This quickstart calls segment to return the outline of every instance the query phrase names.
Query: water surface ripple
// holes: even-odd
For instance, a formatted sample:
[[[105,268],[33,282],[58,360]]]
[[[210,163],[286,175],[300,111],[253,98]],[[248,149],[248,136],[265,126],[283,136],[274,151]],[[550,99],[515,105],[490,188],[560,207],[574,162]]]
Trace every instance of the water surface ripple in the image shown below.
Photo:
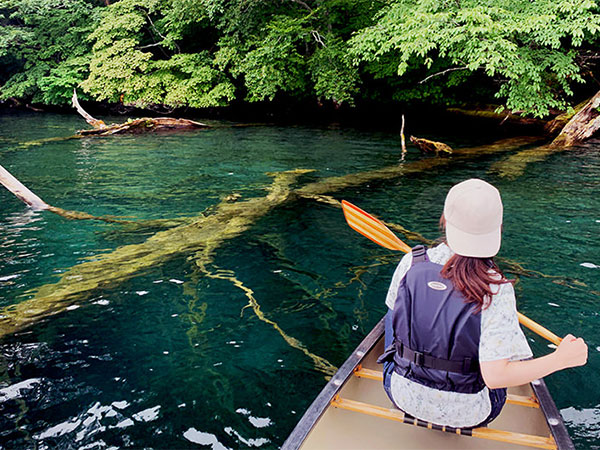
[[[72,302],[66,311],[0,340],[0,445],[10,448],[65,448],[98,449],[117,447],[156,448],[277,448],[327,380],[318,358],[338,367],[384,312],[384,296],[399,255],[378,247],[347,228],[338,209],[300,198],[270,211],[248,230],[219,246],[204,271],[196,263],[197,254],[180,254],[113,286]],[[396,134],[339,128],[277,127],[220,128],[186,133],[83,139],[30,145],[33,140],[69,134],[85,125],[78,117],[67,115],[0,114],[0,162],[45,201],[60,208],[146,220],[193,217],[206,212],[233,193],[244,199],[264,196],[273,179],[266,173],[302,168],[316,170],[299,178],[299,186],[326,177],[382,168],[399,162],[399,143]],[[600,331],[597,308],[600,292],[600,143],[592,143],[527,166],[522,177],[507,179],[489,169],[502,155],[484,157],[389,181],[356,187],[336,193],[383,218],[435,238],[444,195],[452,184],[470,177],[483,177],[499,187],[505,203],[504,243],[500,255],[519,262],[526,268],[557,277],[520,277],[517,286],[519,310],[560,335],[570,332],[585,337],[590,347],[589,365],[550,376],[546,381],[578,448],[600,448]],[[32,212],[5,190],[0,191],[0,307],[28,300],[35,288],[54,282],[70,267],[125,245],[140,243],[161,229],[155,225],[139,229],[96,221],[70,221],[48,212]],[[491,141],[490,136],[440,137],[456,147]],[[546,341],[526,333],[537,356],[550,352]],[[411,148],[407,161],[421,159],[421,155]]]

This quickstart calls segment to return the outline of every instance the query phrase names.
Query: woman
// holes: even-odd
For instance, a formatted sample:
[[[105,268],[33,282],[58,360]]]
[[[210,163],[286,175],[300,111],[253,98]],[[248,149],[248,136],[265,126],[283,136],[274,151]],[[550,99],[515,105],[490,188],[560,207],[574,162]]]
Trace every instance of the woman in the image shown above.
[[[389,311],[386,317],[386,351],[379,360],[384,363],[384,388],[397,407],[410,415],[435,424],[464,428],[485,425],[498,416],[505,402],[507,387],[525,384],[561,369],[583,365],[587,360],[587,346],[582,339],[568,334],[553,353],[540,358],[531,359],[532,353],[518,322],[513,285],[502,274],[492,259],[500,249],[503,207],[498,190],[483,180],[471,179],[454,186],[448,193],[441,222],[446,231],[446,242],[426,251],[420,245],[404,257],[395,271],[386,300]]]

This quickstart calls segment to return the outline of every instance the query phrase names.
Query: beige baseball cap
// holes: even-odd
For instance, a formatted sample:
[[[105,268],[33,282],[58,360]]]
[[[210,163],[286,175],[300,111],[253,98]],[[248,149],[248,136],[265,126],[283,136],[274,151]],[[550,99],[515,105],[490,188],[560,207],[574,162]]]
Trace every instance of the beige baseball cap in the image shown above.
[[[480,179],[469,179],[453,186],[447,194],[444,207],[444,215],[446,222],[446,240],[453,252],[459,255],[473,257],[491,257],[497,254],[500,248],[503,207],[499,191],[492,185]]]

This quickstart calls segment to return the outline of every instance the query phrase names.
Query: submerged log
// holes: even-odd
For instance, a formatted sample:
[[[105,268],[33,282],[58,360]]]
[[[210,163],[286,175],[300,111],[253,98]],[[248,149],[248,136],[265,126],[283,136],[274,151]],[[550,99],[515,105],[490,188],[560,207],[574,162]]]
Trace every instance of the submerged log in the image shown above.
[[[28,327],[43,318],[65,311],[67,307],[78,301],[84,300],[99,289],[115,286],[143,271],[160,264],[179,255],[190,255],[205,266],[209,264],[215,250],[228,240],[238,236],[277,206],[296,197],[313,197],[376,181],[383,181],[450,164],[452,160],[445,158],[427,158],[402,166],[396,165],[381,169],[335,177],[330,177],[308,184],[301,188],[292,191],[291,186],[299,176],[312,170],[296,170],[273,174],[274,180],[265,197],[258,197],[234,202],[224,201],[215,207],[211,215],[198,217],[185,224],[155,234],[140,244],[122,246],[109,253],[98,256],[96,260],[78,264],[61,274],[58,283],[43,285],[32,293],[33,297],[0,310],[0,337]],[[532,142],[532,138],[516,138],[497,142],[487,146],[455,150],[454,161],[466,160],[486,154],[512,150]]]
[[[246,230],[259,218],[267,214],[271,209],[287,200],[291,194],[290,185],[301,175],[309,170],[296,170],[276,174],[266,196],[233,203],[223,202],[217,206],[213,214],[206,217],[202,216],[187,224],[156,233],[143,243],[123,246],[106,255],[98,255],[97,259],[76,265],[61,275],[57,283],[44,285],[35,291],[33,298],[3,309],[0,315],[0,336],[15,332],[45,317],[65,311],[66,307],[78,300],[86,299],[93,291],[118,284],[146,269],[161,264],[177,255],[198,253],[205,265],[210,263],[214,250],[227,240],[237,236]]]
[[[452,154],[453,152],[452,148],[446,144],[441,142],[434,141],[422,138],[417,138],[413,136],[410,136],[410,142],[412,143],[424,153],[434,153],[438,156],[441,151],[443,153]]]
[[[499,122],[499,124],[510,123],[527,126],[542,127],[546,126],[548,122],[546,120],[527,117],[521,115],[517,113],[513,113],[508,111],[496,112],[499,106],[493,105],[488,105],[481,107],[472,109],[460,108],[448,108],[447,111],[456,114],[464,115],[470,117],[488,119]]]
[[[541,161],[551,155],[567,150],[573,146],[582,143],[593,136],[600,128],[600,91],[592,99],[575,107],[574,111],[580,110],[567,121],[568,115],[564,115],[557,123],[566,123],[558,136],[549,144],[520,151],[506,158],[495,163],[490,167],[490,171],[496,173],[501,176],[514,179],[522,175],[529,164]]]
[[[107,125],[101,120],[96,119],[84,110],[79,103],[77,97],[75,88],[72,99],[73,105],[77,111],[94,129],[88,130],[78,130],[79,136],[91,136],[96,135],[105,136],[123,133],[139,133],[153,131],[162,131],[191,129],[208,128],[209,126],[205,124],[187,119],[179,119],[166,117],[129,119],[124,123]]]

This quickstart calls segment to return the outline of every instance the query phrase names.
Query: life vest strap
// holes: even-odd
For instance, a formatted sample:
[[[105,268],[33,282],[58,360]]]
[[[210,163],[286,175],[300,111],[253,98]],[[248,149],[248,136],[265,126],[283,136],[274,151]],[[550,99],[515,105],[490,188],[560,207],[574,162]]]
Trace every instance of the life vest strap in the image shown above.
[[[449,360],[432,356],[409,348],[399,341],[396,341],[395,348],[397,354],[402,358],[407,360],[420,367],[424,367],[439,370],[463,374],[473,373],[479,371],[479,362],[470,358],[466,358],[461,361],[455,360]]]

